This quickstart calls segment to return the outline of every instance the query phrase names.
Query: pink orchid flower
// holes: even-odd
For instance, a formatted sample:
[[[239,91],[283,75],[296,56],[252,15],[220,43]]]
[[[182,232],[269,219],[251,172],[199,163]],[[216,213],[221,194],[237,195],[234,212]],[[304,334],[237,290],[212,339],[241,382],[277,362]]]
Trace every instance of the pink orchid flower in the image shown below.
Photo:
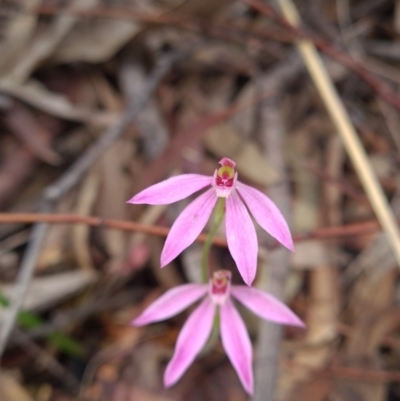
[[[233,303],[231,297],[237,300],[261,318],[278,323],[304,327],[303,322],[284,304],[272,296],[258,289],[241,285],[230,285],[231,273],[225,270],[216,271],[208,284],[187,284],[176,287],[168,291],[143,311],[141,315],[131,322],[136,326],[140,326],[166,319],[176,315],[202,297],[207,295],[191,314],[183,326],[178,337],[174,354],[166,369],[164,377],[164,387],[170,387],[178,381],[204,346],[211,332],[217,307],[220,314],[220,333],[223,346],[245,389],[249,394],[253,394],[252,347],[245,325]]]
[[[248,208],[260,226],[289,249],[293,251],[293,243],[287,223],[277,207],[268,197],[261,192],[236,180],[238,175],[234,169],[237,163],[225,157],[220,160],[221,167],[215,171],[213,177],[195,174],[185,174],[173,177],[152,186],[142,191],[129,200],[128,203],[137,204],[149,204],[153,205],[168,204],[181,200],[206,187],[212,186],[187,206],[174,223],[167,237],[161,256],[161,268],[169,263],[194,242],[206,224],[219,197],[226,198],[226,214],[225,218],[228,247],[245,283],[251,286],[256,274],[258,244],[255,228],[247,209]]]

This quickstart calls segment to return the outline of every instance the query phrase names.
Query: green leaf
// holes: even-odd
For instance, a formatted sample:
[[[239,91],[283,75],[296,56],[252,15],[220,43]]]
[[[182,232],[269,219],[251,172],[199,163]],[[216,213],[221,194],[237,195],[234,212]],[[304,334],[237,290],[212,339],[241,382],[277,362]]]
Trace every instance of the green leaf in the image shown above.
[[[75,340],[71,337],[57,332],[53,332],[55,333],[50,333],[47,337],[48,341],[55,346],[61,351],[69,355],[74,356],[82,356],[85,351],[83,347]],[[20,327],[26,329],[30,329],[39,327],[45,324],[45,320],[38,315],[32,312],[26,311],[20,311],[17,317],[17,321]],[[7,307],[9,303],[8,299],[0,293],[0,306]]]
[[[8,299],[1,294],[0,295],[0,306],[2,306],[7,307],[9,304]]]
[[[17,317],[17,321],[20,326],[27,329],[34,328],[38,327],[44,324],[45,322],[41,317],[33,313],[25,311],[20,311]]]
[[[63,334],[59,333],[51,333],[48,337],[49,341],[54,345],[61,351],[69,355],[74,356],[80,356],[84,355],[85,351],[81,344],[72,338]]]

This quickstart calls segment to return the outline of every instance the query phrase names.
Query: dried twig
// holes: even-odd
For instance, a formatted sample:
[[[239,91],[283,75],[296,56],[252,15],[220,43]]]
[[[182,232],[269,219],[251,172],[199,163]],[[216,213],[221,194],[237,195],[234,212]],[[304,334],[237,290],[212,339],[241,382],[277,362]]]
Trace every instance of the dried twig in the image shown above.
[[[159,62],[154,68],[152,73],[149,77],[147,87],[140,96],[130,100],[126,109],[118,122],[109,128],[103,136],[90,148],[54,183],[45,190],[39,209],[41,213],[51,211],[55,202],[59,199],[78,183],[84,174],[107,149],[113,144],[116,139],[122,135],[129,124],[146,103],[154,92],[161,80],[170,69],[174,63],[188,56],[194,49],[190,49],[171,54],[161,58]],[[10,304],[6,311],[2,323],[0,333],[0,358],[3,353],[9,336],[14,325],[17,314],[20,309],[35,267],[45,235],[48,227],[48,223],[38,223],[33,229],[30,243],[23,257],[14,290],[10,300]]]
[[[126,231],[134,231],[155,236],[166,237],[168,234],[170,229],[168,227],[156,226],[152,226],[130,221],[111,219],[106,219],[98,217],[75,214],[59,214],[27,213],[0,213],[0,223],[26,223],[77,224],[84,224],[90,226],[102,228],[118,229]],[[225,247],[227,246],[226,240],[217,237],[214,244]],[[202,234],[198,237],[198,241],[203,242],[206,240],[207,234]]]
[[[75,214],[57,214],[35,213],[0,213],[0,224],[17,223],[37,223],[60,224],[84,224],[92,227],[118,229],[125,231],[132,231],[155,236],[166,237],[170,229],[167,227],[152,225],[148,225],[130,221],[112,219],[108,219],[92,216],[86,216]],[[311,239],[328,239],[371,234],[382,230],[378,221],[365,221],[364,222],[319,228],[312,231],[308,231],[293,235],[294,242],[298,242]],[[227,241],[220,237],[214,237],[213,244],[220,247],[227,247]],[[203,242],[207,239],[207,234],[200,234],[196,241]]]
[[[388,203],[384,193],[368,159],[367,155],[357,134],[352,124],[347,112],[317,51],[313,43],[307,40],[302,40],[296,43],[310,74],[340,135],[373,208],[386,234],[398,264],[400,265],[400,231],[393,212]],[[295,27],[300,25],[300,18],[294,5],[291,0],[279,0],[279,4],[286,19]]]
[[[318,37],[313,36],[301,28],[300,21],[290,21],[288,17],[283,18],[273,9],[259,0],[241,0],[245,3],[249,5],[267,17],[272,18],[282,26],[286,28],[292,35],[290,41],[297,43],[307,43],[312,46],[313,45],[326,54],[353,71],[361,78],[383,99],[387,102],[393,105],[396,109],[400,110],[400,97],[386,84],[368,70],[368,65],[362,64],[362,62],[354,59],[347,53],[336,46]],[[278,40],[287,42],[286,37],[278,39]],[[301,39],[305,40],[298,42]]]

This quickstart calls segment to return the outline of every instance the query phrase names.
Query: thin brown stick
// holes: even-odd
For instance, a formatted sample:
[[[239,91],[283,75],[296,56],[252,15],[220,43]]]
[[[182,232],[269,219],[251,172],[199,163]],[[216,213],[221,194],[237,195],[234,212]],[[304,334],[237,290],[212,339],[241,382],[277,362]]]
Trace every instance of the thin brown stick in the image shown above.
[[[331,365],[321,370],[315,372],[318,377],[330,378],[335,377],[355,381],[391,382],[395,381],[396,382],[400,380],[400,371],[393,371],[373,369],[357,368],[335,365]],[[311,369],[314,367],[306,363],[302,363],[294,362],[290,359],[285,359],[283,362],[284,366],[288,368],[307,369]]]
[[[112,219],[105,219],[93,216],[87,216],[76,214],[60,214],[28,213],[0,213],[0,223],[39,223],[62,224],[83,224],[95,227],[115,229],[119,229],[125,231],[133,231],[161,237],[166,237],[168,234],[170,229],[168,227],[156,226],[151,226],[135,222]],[[221,238],[215,238],[213,244],[222,247],[227,247],[227,243],[225,239]],[[205,242],[207,235],[205,234],[202,234],[196,239],[200,242]]]
[[[327,367],[324,371],[320,372],[321,376],[331,376],[344,379],[355,381],[361,381],[392,382],[396,382],[400,381],[400,371],[379,370],[358,368],[342,366],[333,366],[335,365]]]
[[[133,231],[161,237],[166,237],[171,229],[161,226],[151,226],[130,221],[111,219],[105,219],[94,216],[85,216],[77,214],[62,214],[40,213],[0,213],[0,224],[22,223],[25,224],[42,223],[55,224],[85,224],[90,226],[102,228],[119,229],[125,231]],[[331,227],[324,227],[308,232],[293,235],[294,242],[299,242],[311,239],[330,239],[366,235],[381,231],[381,227],[377,221],[366,221],[363,222]],[[214,237],[213,244],[220,247],[227,247],[227,243],[225,239],[220,237]],[[196,241],[203,242],[207,239],[207,234],[200,234]]]
[[[313,81],[338,132],[371,204],[372,207],[386,234],[387,238],[397,262],[400,266],[400,229],[396,221],[395,215],[388,202],[361,142],[346,110],[314,44],[308,40],[301,40],[296,43],[298,48]],[[301,20],[296,7],[291,0],[278,0],[281,9],[288,23],[295,27],[301,26]]]

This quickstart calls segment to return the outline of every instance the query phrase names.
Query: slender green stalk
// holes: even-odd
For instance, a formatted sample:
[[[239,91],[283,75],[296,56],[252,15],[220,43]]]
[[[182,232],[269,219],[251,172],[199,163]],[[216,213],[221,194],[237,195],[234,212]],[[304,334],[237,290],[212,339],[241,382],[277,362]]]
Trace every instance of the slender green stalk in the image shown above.
[[[216,206],[213,224],[206,240],[203,247],[201,264],[202,270],[202,278],[204,283],[207,283],[209,279],[208,264],[208,257],[212,241],[216,233],[218,228],[221,223],[225,213],[225,198],[219,198]]]
[[[204,244],[202,252],[201,269],[202,267],[202,280],[204,283],[208,283],[209,279],[212,278],[212,273],[209,269],[208,258],[213,239],[220,225],[225,214],[225,198],[219,198],[216,206],[214,216],[214,220],[212,226]],[[219,335],[219,326],[220,322],[219,315],[219,311],[217,309],[213,324],[213,327],[209,338],[200,355],[203,356],[209,353],[214,347],[218,339]]]
[[[218,306],[214,320],[212,330],[210,336],[207,341],[204,347],[199,355],[200,356],[202,357],[208,354],[214,349],[219,337],[220,331],[220,323],[219,308]]]

